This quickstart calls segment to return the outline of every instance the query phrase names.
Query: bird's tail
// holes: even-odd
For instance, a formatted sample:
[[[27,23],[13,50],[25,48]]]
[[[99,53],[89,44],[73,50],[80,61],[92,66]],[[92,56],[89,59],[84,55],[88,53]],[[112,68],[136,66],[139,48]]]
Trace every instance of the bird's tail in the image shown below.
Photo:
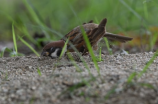
[[[122,36],[115,34],[107,32],[105,32],[104,37],[105,37],[110,40],[114,41],[125,42],[130,41],[134,38]]]
[[[103,36],[105,33],[105,26],[107,22],[107,19],[105,17],[100,23],[97,28],[93,29],[92,34],[91,32],[92,35],[91,36],[93,39],[94,40],[98,41],[102,36],[103,38]]]
[[[98,27],[98,28],[105,27],[106,23],[107,23],[107,19],[105,17],[100,23]]]

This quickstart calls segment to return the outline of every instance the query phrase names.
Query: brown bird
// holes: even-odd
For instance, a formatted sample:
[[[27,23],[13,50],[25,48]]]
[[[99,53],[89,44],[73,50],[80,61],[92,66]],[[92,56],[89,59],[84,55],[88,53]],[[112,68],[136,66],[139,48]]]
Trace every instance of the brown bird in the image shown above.
[[[88,53],[88,49],[84,40],[80,25],[76,27],[62,38],[62,39],[58,41],[52,42],[48,44],[44,47],[42,52],[41,55],[44,56],[51,56],[49,57],[54,58],[59,57],[64,46],[66,39],[70,38],[69,39],[69,43],[68,42],[67,47],[65,51],[66,52],[72,52],[76,51],[72,48],[72,46],[73,45],[79,52],[81,52],[83,56],[84,55],[87,53]],[[89,23],[85,23],[82,25],[84,30],[85,31],[87,35],[91,45],[93,49],[93,50],[97,50],[98,44],[98,42],[103,38],[101,37],[105,37],[110,40],[114,40],[122,42],[124,42],[132,40],[132,38],[113,34],[108,32],[106,32],[105,26],[107,22],[107,20],[105,17],[100,23],[99,25],[94,23],[93,24],[91,20]],[[70,45],[71,42],[72,44],[72,45]]]

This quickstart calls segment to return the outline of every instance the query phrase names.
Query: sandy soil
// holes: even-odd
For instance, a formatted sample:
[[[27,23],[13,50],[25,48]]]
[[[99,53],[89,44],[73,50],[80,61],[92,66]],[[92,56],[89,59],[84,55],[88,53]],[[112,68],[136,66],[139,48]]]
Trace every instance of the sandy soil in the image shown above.
[[[151,53],[146,53],[123,55],[110,55],[102,56],[103,61],[99,62],[98,63],[100,70],[100,76],[98,76],[98,72],[95,68],[93,63],[88,56],[84,57],[90,70],[88,70],[82,62],[79,62],[78,57],[75,62],[79,68],[76,68],[76,66],[66,58],[64,57],[60,60],[53,59],[47,58],[39,58],[35,56],[29,56],[9,58],[0,58],[0,104],[53,104],[51,103],[60,104],[117,104],[154,104],[158,104],[158,59],[157,57],[144,75],[140,78],[134,78],[133,83],[128,84],[127,79],[132,72],[139,73],[147,63],[153,55],[152,51]]]

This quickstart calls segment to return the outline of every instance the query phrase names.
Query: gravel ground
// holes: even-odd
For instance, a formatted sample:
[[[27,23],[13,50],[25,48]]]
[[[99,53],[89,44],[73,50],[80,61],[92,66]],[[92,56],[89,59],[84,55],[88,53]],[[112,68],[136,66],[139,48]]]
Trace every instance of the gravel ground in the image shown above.
[[[150,53],[144,53],[123,55],[119,54],[115,55],[110,55],[102,56],[103,61],[99,62],[98,63],[100,70],[100,76],[98,76],[98,72],[95,68],[93,63],[88,56],[84,57],[88,65],[89,70],[77,59],[75,59],[78,66],[79,66],[78,70],[74,64],[64,57],[60,60],[53,59],[47,58],[39,58],[35,56],[29,56],[9,58],[0,58],[0,104],[53,104],[51,103],[60,104],[116,104],[114,103],[121,104],[158,104],[158,59],[157,57],[144,75],[140,78],[134,78],[133,83],[127,83],[127,79],[131,73],[136,72],[136,73],[140,72],[154,54],[151,51]]]

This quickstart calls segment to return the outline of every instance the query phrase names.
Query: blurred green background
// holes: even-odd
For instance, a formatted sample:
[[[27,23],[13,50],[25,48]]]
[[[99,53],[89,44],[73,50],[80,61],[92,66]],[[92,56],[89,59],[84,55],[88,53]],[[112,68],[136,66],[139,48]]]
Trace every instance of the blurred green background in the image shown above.
[[[156,44],[156,39],[153,43],[153,38],[157,38],[157,31],[158,21],[157,23],[158,15],[158,0],[0,0],[0,41],[12,41],[12,25],[14,25],[15,31],[15,35],[21,37],[30,43],[36,44],[36,40],[32,38],[35,33],[44,33],[46,37],[45,39],[46,41],[57,40],[61,38],[66,34],[72,29],[77,26],[85,22],[92,20],[96,23],[99,23],[105,16],[108,20],[106,27],[108,31],[113,33],[120,34],[127,36],[136,37],[137,40],[133,40],[133,44],[137,43],[137,41],[141,41],[142,36],[149,37],[148,41],[150,41],[151,45]],[[150,46],[150,48],[152,47],[154,46]]]

